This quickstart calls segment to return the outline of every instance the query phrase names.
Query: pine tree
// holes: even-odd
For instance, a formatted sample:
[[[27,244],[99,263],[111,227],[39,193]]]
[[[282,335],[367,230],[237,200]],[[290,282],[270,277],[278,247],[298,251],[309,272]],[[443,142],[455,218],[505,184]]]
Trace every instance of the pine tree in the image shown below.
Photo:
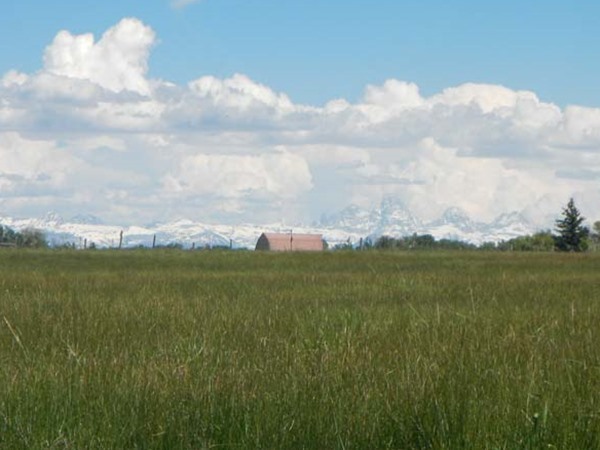
[[[565,208],[563,208],[562,214],[563,218],[556,220],[556,230],[558,234],[555,238],[555,248],[560,251],[579,252],[586,250],[588,245],[587,240],[589,233],[589,229],[582,225],[585,219],[576,207],[572,197]]]

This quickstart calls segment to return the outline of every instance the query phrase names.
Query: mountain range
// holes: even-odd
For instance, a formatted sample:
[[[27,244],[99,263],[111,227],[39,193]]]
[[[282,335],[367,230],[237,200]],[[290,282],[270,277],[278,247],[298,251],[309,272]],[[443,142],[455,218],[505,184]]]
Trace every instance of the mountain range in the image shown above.
[[[254,248],[256,241],[262,232],[321,233],[330,246],[349,243],[356,245],[360,239],[369,237],[373,240],[382,235],[398,237],[416,234],[431,234],[437,239],[445,238],[478,244],[488,241],[497,242],[536,232],[537,228],[518,212],[502,214],[490,223],[475,222],[461,209],[454,207],[449,208],[436,221],[424,222],[410,212],[403,203],[392,198],[385,198],[377,208],[368,210],[352,205],[332,214],[323,216],[321,220],[310,225],[292,225],[280,223],[264,224],[242,224],[234,225],[208,224],[184,219],[141,226],[123,226],[116,224],[106,224],[98,217],[87,214],[81,214],[65,220],[53,211],[40,218],[18,219],[0,215],[0,224],[19,230],[33,228],[44,231],[51,246],[71,244],[81,248],[92,243],[101,248],[118,246],[122,230],[124,247],[151,246],[156,235],[156,245],[180,244],[185,248],[196,247],[231,246],[235,248]]]

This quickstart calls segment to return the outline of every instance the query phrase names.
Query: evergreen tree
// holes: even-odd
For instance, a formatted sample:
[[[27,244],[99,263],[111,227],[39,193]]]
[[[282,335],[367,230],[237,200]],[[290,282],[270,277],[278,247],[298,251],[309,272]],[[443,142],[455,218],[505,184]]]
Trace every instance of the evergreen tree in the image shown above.
[[[556,230],[558,234],[555,238],[555,248],[560,251],[570,251],[579,252],[587,249],[587,238],[589,234],[589,229],[581,224],[585,219],[576,207],[572,197],[562,212],[562,219],[556,220]]]

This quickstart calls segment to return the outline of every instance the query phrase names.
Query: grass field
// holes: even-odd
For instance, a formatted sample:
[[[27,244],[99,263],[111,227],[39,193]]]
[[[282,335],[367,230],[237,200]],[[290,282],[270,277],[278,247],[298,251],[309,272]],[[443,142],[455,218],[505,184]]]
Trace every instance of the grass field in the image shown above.
[[[113,251],[63,252],[0,251],[0,449],[186,449],[219,448],[279,449],[600,449],[600,255],[487,253],[479,252],[429,253],[386,253],[260,254],[249,252]]]

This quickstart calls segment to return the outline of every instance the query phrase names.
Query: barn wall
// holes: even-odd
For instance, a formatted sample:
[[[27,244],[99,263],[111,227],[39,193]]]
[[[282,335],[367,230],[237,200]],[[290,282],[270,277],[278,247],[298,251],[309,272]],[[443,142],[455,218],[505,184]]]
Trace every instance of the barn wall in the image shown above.
[[[322,251],[323,249],[322,235],[295,234],[273,233],[263,233],[259,238],[256,245],[256,250],[285,251]]]

